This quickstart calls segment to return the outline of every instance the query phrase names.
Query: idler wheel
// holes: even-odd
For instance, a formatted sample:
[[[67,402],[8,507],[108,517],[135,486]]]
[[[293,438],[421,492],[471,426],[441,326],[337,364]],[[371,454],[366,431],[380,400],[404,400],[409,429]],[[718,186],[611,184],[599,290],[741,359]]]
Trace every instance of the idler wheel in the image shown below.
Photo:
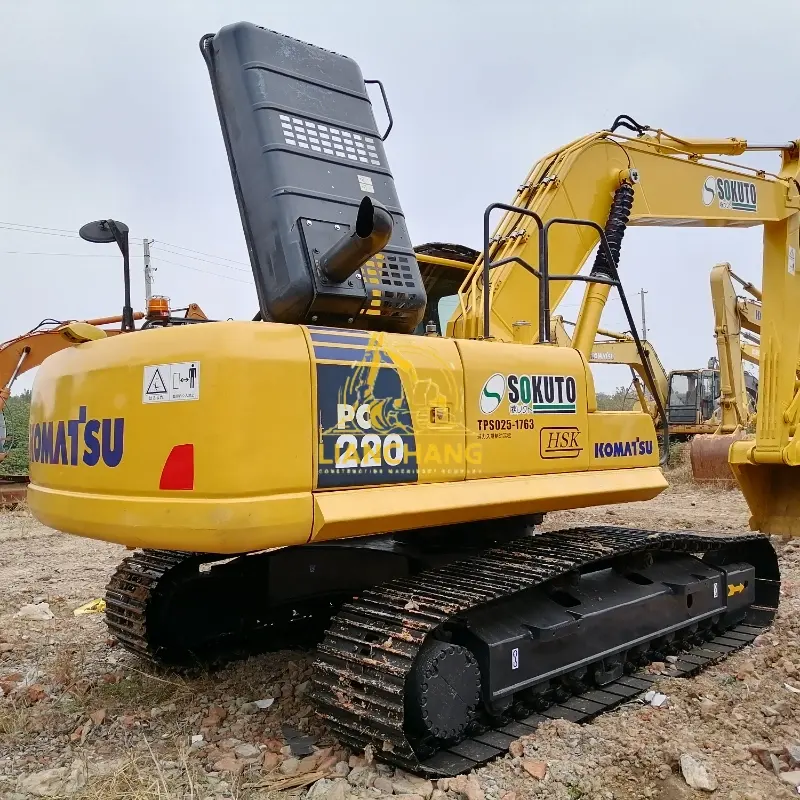
[[[408,708],[407,713],[415,731],[422,735],[431,735],[445,740],[459,737],[473,719],[480,699],[481,677],[476,659],[468,649],[459,645],[434,640],[425,646],[409,676]]]

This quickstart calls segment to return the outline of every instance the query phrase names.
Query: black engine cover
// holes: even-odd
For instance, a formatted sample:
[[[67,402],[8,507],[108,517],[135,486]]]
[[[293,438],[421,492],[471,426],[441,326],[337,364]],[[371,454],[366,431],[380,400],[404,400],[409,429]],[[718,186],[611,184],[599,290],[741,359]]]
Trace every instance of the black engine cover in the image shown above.
[[[311,323],[406,332],[412,332],[422,318],[426,302],[425,292],[361,70],[354,60],[248,23],[236,23],[202,39],[201,48],[208,65],[258,293],[262,318],[287,323]],[[382,203],[392,215],[394,226],[389,245],[341,284],[325,278],[318,266],[318,257],[354,226],[359,204],[365,195]]]

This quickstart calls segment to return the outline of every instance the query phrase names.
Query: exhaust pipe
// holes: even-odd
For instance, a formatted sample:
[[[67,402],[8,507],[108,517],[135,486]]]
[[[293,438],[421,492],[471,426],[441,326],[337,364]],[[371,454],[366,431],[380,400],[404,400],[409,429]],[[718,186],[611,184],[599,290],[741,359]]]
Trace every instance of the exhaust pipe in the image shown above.
[[[323,273],[333,282],[342,283],[373,256],[384,248],[389,241],[393,228],[393,220],[387,209],[377,201],[365,196],[360,203],[356,219],[355,230],[347,233],[330,247],[319,259],[319,265]]]

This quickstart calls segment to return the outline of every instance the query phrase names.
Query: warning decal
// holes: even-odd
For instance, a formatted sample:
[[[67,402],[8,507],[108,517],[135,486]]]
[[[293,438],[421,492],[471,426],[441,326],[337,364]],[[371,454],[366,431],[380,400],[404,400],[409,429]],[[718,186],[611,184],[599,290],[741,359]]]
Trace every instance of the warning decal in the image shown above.
[[[199,361],[194,361],[144,366],[142,403],[154,403],[199,400],[200,365]]]

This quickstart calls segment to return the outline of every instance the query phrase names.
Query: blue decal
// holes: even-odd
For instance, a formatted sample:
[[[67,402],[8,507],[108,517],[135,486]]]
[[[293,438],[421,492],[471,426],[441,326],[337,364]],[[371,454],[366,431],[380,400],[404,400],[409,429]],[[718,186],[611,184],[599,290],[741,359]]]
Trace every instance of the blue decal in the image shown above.
[[[368,335],[357,336],[352,334],[348,335],[339,333],[318,332],[309,328],[311,338],[313,343],[326,343],[367,346],[371,342]]]
[[[319,418],[318,488],[375,485],[416,482],[418,473],[414,429],[409,405],[397,369],[387,366],[357,364],[345,365],[317,363],[317,402]]]
[[[353,363],[372,363],[376,362],[392,364],[393,362],[390,356],[383,351],[375,349],[337,347],[326,345],[320,345],[314,344],[314,357],[319,360],[332,360],[343,361]]]
[[[80,461],[87,466],[96,466],[101,461],[108,467],[117,467],[122,461],[124,450],[124,418],[89,419],[86,406],[80,406],[77,418],[63,420],[35,423],[30,426],[29,445],[29,460],[34,463],[55,464],[77,466]]]
[[[654,448],[654,442],[651,440],[641,440],[638,436],[636,439],[628,441],[604,442],[596,442],[594,445],[594,452],[595,458],[607,458],[630,457],[652,455]]]

